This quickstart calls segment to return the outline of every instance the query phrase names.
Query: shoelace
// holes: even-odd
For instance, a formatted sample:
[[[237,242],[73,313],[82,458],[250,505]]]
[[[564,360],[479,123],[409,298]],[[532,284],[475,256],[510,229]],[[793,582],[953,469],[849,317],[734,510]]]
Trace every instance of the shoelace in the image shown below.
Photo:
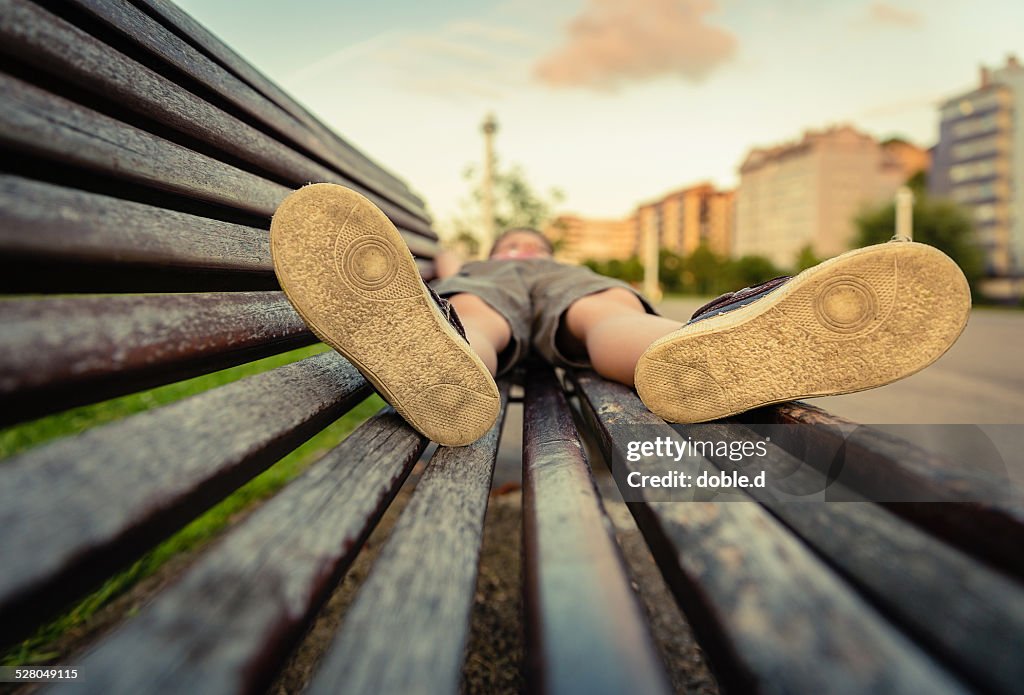
[[[465,329],[455,309],[447,299],[441,297],[428,285],[424,283],[425,286],[444,317],[456,330],[463,339],[468,343],[468,339],[466,335]]]

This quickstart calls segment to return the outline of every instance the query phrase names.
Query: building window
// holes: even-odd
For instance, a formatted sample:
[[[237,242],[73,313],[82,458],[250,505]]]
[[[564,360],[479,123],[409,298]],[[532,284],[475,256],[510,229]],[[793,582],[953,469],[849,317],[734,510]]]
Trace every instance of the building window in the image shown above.
[[[990,181],[985,183],[977,183],[958,186],[953,190],[952,195],[955,202],[962,203],[992,199],[995,197],[995,187]]]
[[[974,218],[979,223],[985,223],[994,220],[996,216],[996,209],[994,205],[989,203],[976,206],[973,211]]]
[[[994,159],[989,159],[952,166],[949,171],[950,180],[956,183],[969,180],[989,177],[994,176],[997,172],[996,163]]]
[[[996,113],[992,113],[986,115],[957,123],[952,126],[952,133],[955,139],[962,139],[983,133],[992,132],[998,130],[999,120]]]
[[[973,140],[954,145],[951,149],[951,153],[953,161],[960,161],[986,154],[993,154],[997,152],[999,143],[999,139],[995,136],[989,136]]]

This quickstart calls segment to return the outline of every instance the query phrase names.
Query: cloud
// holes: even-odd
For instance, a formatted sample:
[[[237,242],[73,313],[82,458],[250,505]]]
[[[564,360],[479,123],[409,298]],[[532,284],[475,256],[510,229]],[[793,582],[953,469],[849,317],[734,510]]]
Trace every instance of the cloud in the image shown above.
[[[868,21],[873,24],[878,25],[909,27],[917,27],[923,23],[925,17],[914,11],[900,8],[884,2],[873,2],[868,9]]]
[[[730,32],[704,23],[704,16],[715,9],[715,0],[588,0],[587,7],[568,25],[568,41],[535,64],[533,74],[535,79],[554,87],[577,86],[610,89],[624,82],[671,74],[699,82],[735,54],[737,40]]]
[[[530,59],[537,49],[536,40],[528,32],[484,18],[450,21],[437,27],[390,31],[338,49],[292,72],[285,80],[288,85],[321,81],[353,68],[369,71],[383,84],[453,100],[500,99],[523,82]]]
[[[926,110],[933,113],[936,108],[945,98],[945,94],[930,94],[876,104],[856,114],[855,119],[861,119],[899,115],[911,112],[919,112]]]
[[[347,65],[356,64],[374,55],[402,36],[398,31],[385,32],[348,46],[344,46],[301,67],[284,76],[284,81],[288,84],[308,81],[318,80]]]
[[[502,99],[522,83],[534,39],[527,32],[485,20],[459,20],[449,22],[435,29],[408,32],[375,56],[376,66],[388,69],[387,79],[400,88],[454,101],[495,100]]]
[[[449,61],[456,64],[481,65],[493,63],[496,58],[495,53],[484,46],[470,42],[429,35],[413,35],[403,42],[401,49],[406,56],[414,56],[417,61],[432,60]]]
[[[533,40],[528,34],[515,28],[487,22],[471,20],[452,21],[447,25],[446,29],[450,34],[484,40],[491,43],[506,44],[530,44]]]

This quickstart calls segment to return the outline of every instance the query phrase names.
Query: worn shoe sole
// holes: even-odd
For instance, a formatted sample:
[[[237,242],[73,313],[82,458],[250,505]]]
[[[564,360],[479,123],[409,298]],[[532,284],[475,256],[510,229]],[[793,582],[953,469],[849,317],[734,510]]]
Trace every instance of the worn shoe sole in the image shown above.
[[[390,220],[364,196],[335,184],[313,184],[290,194],[278,208],[271,223],[271,251],[277,279],[291,303],[316,335],[350,361],[410,425],[429,438],[443,445],[459,446],[473,442],[489,430],[498,416],[501,401],[495,382],[480,359],[442,315],[423,284],[411,253]]]
[[[764,405],[807,397],[848,393],[880,386],[913,374],[935,361],[956,341],[966,325],[971,305],[969,286],[957,264],[932,246],[909,242],[891,242],[848,252],[807,270],[773,292],[744,307],[688,325],[654,342],[640,358],[635,373],[636,390],[649,409],[667,421],[686,423],[701,422],[721,418]]]

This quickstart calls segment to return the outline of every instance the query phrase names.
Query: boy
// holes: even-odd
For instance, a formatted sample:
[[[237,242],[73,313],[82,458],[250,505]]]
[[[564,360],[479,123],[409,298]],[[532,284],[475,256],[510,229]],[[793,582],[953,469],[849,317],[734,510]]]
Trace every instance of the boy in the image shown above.
[[[935,248],[902,240],[851,251],[792,277],[777,279],[721,297],[700,308],[685,325],[657,315],[647,301],[625,283],[553,260],[551,244],[537,230],[513,229],[499,236],[488,260],[448,269],[433,291],[424,284],[402,238],[384,214],[357,192],[332,184],[314,184],[290,194],[278,209],[271,224],[271,247],[275,270],[284,292],[314,333],[345,356],[417,431],[444,445],[467,445],[489,431],[501,404],[494,380],[521,360],[531,346],[554,365],[590,367],[606,378],[634,387],[654,414],[673,422],[700,422],[724,417],[770,403],[856,391],[891,383],[931,364],[955,342],[966,324],[970,308],[969,286],[957,265]]]

